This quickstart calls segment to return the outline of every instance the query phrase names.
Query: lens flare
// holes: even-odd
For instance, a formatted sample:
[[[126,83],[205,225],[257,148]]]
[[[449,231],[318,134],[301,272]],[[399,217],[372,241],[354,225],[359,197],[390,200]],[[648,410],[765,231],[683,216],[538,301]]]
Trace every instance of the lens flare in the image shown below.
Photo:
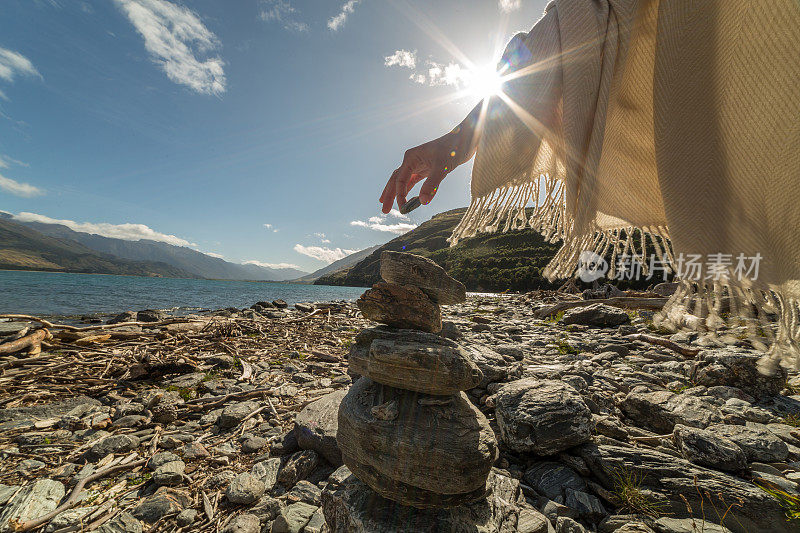
[[[502,92],[503,81],[503,77],[496,69],[494,65],[486,65],[481,67],[475,67],[469,70],[467,75],[466,84],[468,92],[479,99],[497,95]]]

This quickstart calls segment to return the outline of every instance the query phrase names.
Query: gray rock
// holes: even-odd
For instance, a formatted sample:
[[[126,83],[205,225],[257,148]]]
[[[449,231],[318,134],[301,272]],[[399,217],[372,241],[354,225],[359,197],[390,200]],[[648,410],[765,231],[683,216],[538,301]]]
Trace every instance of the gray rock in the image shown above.
[[[278,515],[282,507],[282,503],[277,499],[267,495],[265,495],[260,498],[258,502],[249,508],[250,513],[260,517],[263,522],[268,522],[274,520]]]
[[[82,525],[83,518],[96,510],[98,506],[90,506],[88,507],[78,507],[64,511],[55,516],[47,525],[46,530],[45,528],[46,533],[51,533],[56,530],[75,525]]]
[[[490,383],[506,381],[509,377],[515,374],[518,368],[508,364],[503,357],[488,346],[475,342],[471,342],[462,345],[483,375],[483,380],[477,385],[481,388],[486,388]]]
[[[100,459],[111,453],[119,454],[128,453],[138,448],[140,442],[137,436],[129,435],[112,435],[104,438],[92,446],[87,454],[91,460],[95,461]]]
[[[258,403],[251,401],[245,401],[228,405],[224,408],[217,421],[220,428],[226,429],[235,427],[244,420],[244,418],[254,411],[259,407]]]
[[[524,507],[520,509],[516,529],[516,533],[548,533],[550,527],[551,527],[549,522],[545,516],[536,510],[529,507]]]
[[[629,393],[622,403],[620,407],[624,413],[638,424],[654,431],[665,433],[671,432],[676,424],[681,424],[693,427],[704,428],[713,423],[722,421],[722,416],[714,405],[698,397],[686,394],[676,394],[666,390],[662,390],[650,392],[641,392],[634,390]]]
[[[565,311],[564,315],[562,320],[564,324],[575,324],[602,327],[615,327],[630,321],[630,317],[626,312],[614,307],[604,304],[599,303],[583,307],[576,308]]]
[[[631,522],[620,527],[614,530],[613,533],[655,533],[653,529],[643,522],[640,522]]]
[[[194,509],[186,509],[181,511],[176,518],[176,522],[179,527],[184,527],[189,525],[193,523],[198,515],[198,511]]]
[[[0,484],[0,506],[5,505],[17,491],[20,487],[17,485],[13,485],[11,486]]]
[[[265,485],[261,480],[249,473],[241,473],[232,480],[226,492],[226,497],[231,503],[249,505],[257,501],[265,491]]]
[[[379,282],[363,293],[356,303],[362,314],[366,318],[396,328],[419,330],[434,333],[438,333],[442,329],[440,307],[418,288],[411,285],[401,285],[393,283]]]
[[[304,480],[300,480],[287,495],[287,500],[291,502],[302,502],[317,506],[320,506],[321,491],[319,487],[308,481]]]
[[[136,315],[139,322],[158,322],[164,320],[169,317],[165,311],[148,309],[146,310],[138,311]]]
[[[661,517],[656,520],[653,526],[656,533],[731,533],[731,530],[727,528],[714,523],[708,520],[688,518],[681,519],[666,517]]]
[[[8,524],[13,520],[22,522],[38,518],[54,510],[65,495],[65,486],[60,482],[48,479],[40,479],[25,486],[12,498],[7,503],[0,514],[0,531],[14,531]]]
[[[184,462],[180,460],[166,462],[157,468],[156,468],[152,476],[152,480],[158,485],[174,486],[180,484],[183,480],[184,471],[186,466]]]
[[[699,354],[692,367],[690,376],[693,382],[710,387],[720,385],[736,387],[757,398],[761,398],[776,395],[786,386],[787,372],[783,368],[779,368],[771,375],[762,374],[758,368],[758,361],[762,355],[754,352],[735,348],[723,348],[719,349],[704,350]]]
[[[555,533],[586,533],[586,530],[580,523],[569,517],[562,516],[557,518],[555,526]]]
[[[190,461],[207,458],[210,454],[203,444],[198,442],[187,443],[184,449],[184,453],[183,456],[184,460]]]
[[[278,473],[277,479],[285,488],[290,489],[300,480],[307,478],[319,463],[319,455],[314,450],[304,450],[295,453],[289,457]]]
[[[585,491],[587,487],[585,481],[572,469],[559,463],[553,462],[542,462],[535,465],[524,473],[523,478],[525,483],[544,496],[559,503],[564,503],[564,490],[567,488],[578,490]]]
[[[440,396],[429,396],[384,386],[361,377],[353,385],[343,400],[339,412],[339,428],[337,439],[345,463],[353,473],[384,497],[395,499],[406,505],[425,506],[447,506],[480,498],[485,488],[486,478],[497,455],[497,444],[487,419],[468,399],[465,393],[448,397],[444,403]],[[382,420],[372,415],[372,408],[388,401],[397,402],[398,416],[393,420]]]
[[[316,506],[311,505],[301,502],[297,502],[283,508],[278,516],[274,521],[272,525],[271,533],[300,533],[317,510]]]
[[[596,522],[604,517],[608,514],[606,510],[598,498],[592,495],[582,491],[569,488],[565,488],[564,492],[565,494],[564,504],[568,507],[576,512],[580,518],[592,522]]]
[[[789,452],[787,444],[764,426],[745,426],[716,424],[707,428],[713,435],[729,439],[738,445],[745,453],[748,461],[779,462],[786,460]]]
[[[381,262],[380,273],[383,280],[401,285],[409,285],[419,288],[435,302],[445,306],[462,302],[466,299],[466,290],[463,284],[449,276],[443,268],[431,260],[420,256],[407,253],[391,251],[383,251],[381,255]]]
[[[723,437],[710,431],[681,425],[676,425],[673,433],[675,441],[683,457],[696,464],[720,470],[732,472],[741,472],[746,466],[746,456],[741,447],[731,440]]]
[[[264,461],[254,464],[251,470],[251,474],[263,482],[265,486],[265,490],[271,490],[277,481],[278,474],[281,464],[281,458],[271,458]]]
[[[327,531],[327,525],[325,522],[323,510],[320,506],[314,513],[311,517],[309,521],[305,526],[302,533],[323,533]]]
[[[665,502],[666,508],[661,512],[669,512],[673,518],[687,518],[692,517],[683,498],[689,502],[694,518],[702,518],[705,511],[713,506],[729,509],[725,525],[736,533],[748,533],[756,531],[766,531],[781,533],[793,531],[793,527],[786,522],[780,502],[753,484],[732,476],[694,465],[684,459],[649,449],[607,444],[586,444],[577,449],[603,487],[613,491],[618,483],[619,472],[629,472],[641,492],[648,495],[653,501]],[[724,497],[726,504],[719,500],[720,494]]]
[[[528,378],[512,382],[502,387],[496,395],[496,415],[501,437],[509,448],[518,452],[531,452],[541,455],[551,455],[568,448],[586,442],[590,439],[592,427],[592,414],[580,395],[571,387],[559,381]]]
[[[261,533],[261,526],[259,517],[253,514],[246,513],[235,516],[222,531],[222,533]]]
[[[331,533],[397,533],[399,524],[403,524],[403,531],[419,533],[463,532],[478,533],[514,533],[522,511],[533,514],[537,523],[547,525],[546,519],[526,504],[517,480],[492,472],[487,481],[487,493],[485,497],[473,503],[447,508],[416,509],[381,497],[354,476],[348,477],[343,483],[327,488],[322,494],[323,512]],[[548,530],[541,528],[530,533],[543,533]],[[531,519],[526,519],[526,523],[533,523]]]
[[[97,533],[142,533],[143,530],[142,523],[129,513],[127,512],[121,512],[108,522],[100,526]]]
[[[268,443],[267,439],[258,436],[254,436],[245,440],[242,444],[242,452],[248,454],[257,452],[264,448]]]
[[[166,487],[161,487],[152,495],[140,501],[131,513],[133,517],[148,523],[153,524],[168,514],[177,513],[190,506],[192,501],[190,496],[186,492]]]
[[[342,398],[347,394],[347,389],[342,389],[324,396],[306,406],[295,418],[295,434],[300,448],[313,450],[321,455],[334,466],[342,465],[341,453],[336,442],[336,436],[338,429],[338,411]]]
[[[155,470],[161,466],[167,463],[182,460],[179,456],[174,453],[170,452],[160,452],[153,455],[148,462],[147,465],[150,469]]]

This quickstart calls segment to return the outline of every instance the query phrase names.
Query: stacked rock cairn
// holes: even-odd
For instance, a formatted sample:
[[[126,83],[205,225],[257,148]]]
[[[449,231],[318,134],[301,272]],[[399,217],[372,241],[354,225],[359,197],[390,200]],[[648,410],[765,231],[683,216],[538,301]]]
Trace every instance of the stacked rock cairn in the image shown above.
[[[358,377],[339,407],[337,441],[345,464],[355,476],[384,498],[418,509],[446,508],[476,501],[485,497],[488,476],[498,453],[497,442],[487,419],[468,399],[464,392],[481,383],[482,373],[462,346],[438,334],[442,329],[440,306],[463,302],[466,296],[464,285],[452,278],[437,264],[423,257],[405,253],[385,251],[381,256],[381,281],[365,292],[357,303],[364,316],[384,325],[359,332],[349,354],[349,372]]]

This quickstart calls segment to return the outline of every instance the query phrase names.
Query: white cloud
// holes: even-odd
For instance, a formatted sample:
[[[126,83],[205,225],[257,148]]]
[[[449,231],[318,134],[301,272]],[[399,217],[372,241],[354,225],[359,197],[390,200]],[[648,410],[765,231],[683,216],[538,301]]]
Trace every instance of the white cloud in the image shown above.
[[[26,57],[19,53],[11,50],[0,47],[0,78],[8,82],[13,82],[16,76],[33,76],[42,77],[30,61]]]
[[[498,0],[498,5],[501,10],[506,13],[514,11],[520,9],[521,5],[521,0]]]
[[[270,230],[274,233],[278,233],[276,232],[280,231],[271,224],[266,224],[266,223],[262,225],[267,229]]]
[[[296,243],[293,249],[298,253],[308,256],[328,264],[343,258],[360,250],[353,250],[337,248],[331,248],[315,246],[309,246],[307,247]]]
[[[7,101],[9,100],[8,98],[2,90],[0,90],[0,99]]]
[[[29,167],[28,164],[10,157],[8,155],[4,155],[0,154],[0,168],[9,168],[12,164],[21,166],[25,167]]]
[[[74,231],[131,241],[136,241],[144,239],[162,242],[179,246],[198,246],[176,236],[158,232],[143,224],[126,223],[122,224],[78,222],[70,220],[55,219],[39,214],[27,212],[22,212],[14,216],[15,220],[23,222],[37,222],[51,224],[60,224],[66,226]]]
[[[309,30],[308,24],[296,20],[297,11],[291,3],[287,0],[263,0],[260,14],[260,18],[267,22],[274,22],[278,23],[285,29],[289,31],[300,32],[305,32]]]
[[[327,25],[330,30],[337,31],[344,25],[349,15],[353,13],[356,7],[360,2],[362,0],[348,0],[342,7],[339,13],[335,16],[329,19]]]
[[[413,71],[408,78],[418,84],[431,86],[448,85],[459,87],[466,85],[469,80],[469,72],[462,65],[452,62],[445,64],[430,60],[424,61],[424,66],[420,65],[416,55],[416,51],[412,52],[407,50],[398,50],[392,55],[384,57],[384,66],[389,67],[395,67],[406,68]]]
[[[396,66],[413,69],[416,67],[417,60],[416,51],[410,51],[402,49],[403,50],[396,50],[394,54],[385,57],[385,66],[389,67]]]
[[[207,28],[196,14],[187,8],[164,0],[115,0],[144,40],[145,47],[154,61],[159,64],[170,80],[187,86],[197,93],[220,96],[226,89],[226,78],[224,72],[224,62],[218,55],[210,56],[220,45],[217,36]],[[197,57],[209,56],[202,60]]]
[[[388,214],[388,215],[403,220],[410,220],[410,219],[407,215],[403,214],[397,209],[392,208]]]
[[[16,180],[6,177],[0,174],[0,189],[17,196],[28,198],[38,196],[44,194],[44,190],[29,184],[16,181]]]
[[[325,244],[329,244],[331,242],[330,240],[326,238],[326,234],[321,232],[316,233],[312,234],[319,239],[321,243]]]
[[[258,266],[265,268],[276,269],[301,269],[301,267],[295,264],[289,263],[270,263],[253,260],[249,260],[244,262],[243,264],[250,264]]]
[[[201,252],[204,253],[206,255],[216,258],[220,259],[224,259],[224,256],[221,254],[210,252]]]
[[[400,235],[417,228],[416,224],[406,222],[392,223],[387,223],[387,215],[371,216],[367,221],[355,220],[350,222],[351,226],[361,227],[377,231],[391,233]],[[407,220],[409,219],[398,211],[396,213],[390,212],[393,217]],[[393,209],[392,211],[397,211]]]

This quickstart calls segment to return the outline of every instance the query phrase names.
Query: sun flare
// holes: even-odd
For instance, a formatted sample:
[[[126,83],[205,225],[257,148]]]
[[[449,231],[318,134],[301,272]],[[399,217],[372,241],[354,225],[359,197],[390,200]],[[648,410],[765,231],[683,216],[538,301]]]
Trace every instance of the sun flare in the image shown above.
[[[503,77],[496,69],[494,65],[486,65],[481,67],[475,67],[469,70],[467,76],[466,88],[469,93],[480,99],[500,94],[502,91],[503,81]]]

